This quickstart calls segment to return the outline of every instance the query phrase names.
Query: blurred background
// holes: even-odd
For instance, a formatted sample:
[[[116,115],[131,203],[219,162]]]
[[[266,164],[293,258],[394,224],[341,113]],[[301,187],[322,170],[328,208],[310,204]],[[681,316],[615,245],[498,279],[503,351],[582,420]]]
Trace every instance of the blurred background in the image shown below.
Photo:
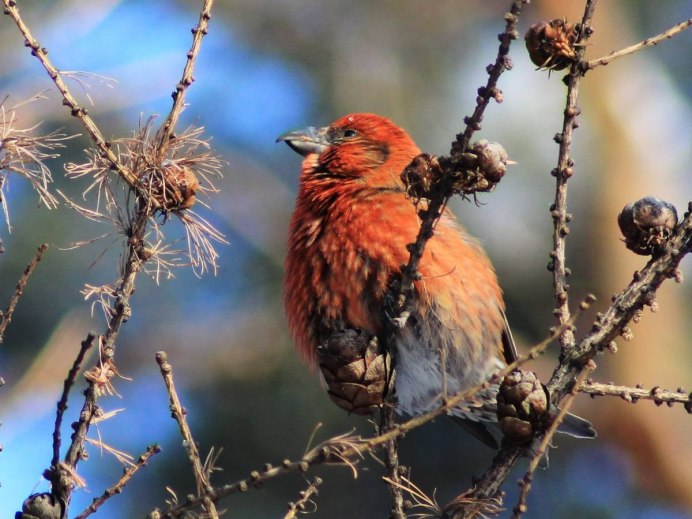
[[[125,379],[114,381],[119,395],[101,399],[103,410],[126,410],[91,430],[91,436],[136,457],[156,441],[164,450],[98,513],[103,518],[140,517],[169,498],[168,486],[182,498],[195,487],[153,354],[166,349],[201,452],[222,448],[214,483],[234,482],[265,463],[300,458],[319,423],[314,442],[348,431],[371,435],[373,426],[336,408],[293,351],[280,301],[285,236],[296,190],[300,157],[273,140],[284,131],[308,125],[325,125],[346,112],[373,111],[389,117],[408,130],[424,151],[443,154],[473,108],[476,89],[486,81],[485,66],[494,59],[508,1],[394,0],[387,1],[217,0],[180,126],[204,125],[216,152],[228,163],[216,194],[198,211],[226,235],[218,274],[197,278],[189,268],[176,270],[174,279],[159,282],[139,276],[132,315],[120,337],[117,364]],[[592,311],[601,311],[647,261],[624,249],[615,218],[624,204],[650,194],[674,203],[681,215],[692,198],[691,30],[672,40],[588,73],[580,93],[582,113],[573,151],[576,173],[570,184],[569,210],[575,215],[568,243],[573,304],[590,291],[599,297]],[[0,224],[0,305],[4,308],[22,271],[42,241],[51,246],[28,285],[0,348],[0,374],[7,382],[0,390],[0,517],[11,517],[29,494],[48,490],[40,474],[49,465],[55,408],[65,376],[87,332],[104,332],[105,318],[78,293],[84,284],[99,285],[115,281],[121,244],[116,235],[74,250],[61,250],[109,231],[63,206],[48,212],[25,181],[11,175],[5,193],[13,229]],[[535,72],[521,39],[512,47],[513,70],[500,79],[506,102],[489,107],[480,137],[501,142],[516,163],[494,193],[481,196],[481,206],[455,201],[452,208],[485,246],[497,268],[506,296],[510,321],[521,350],[544,338],[553,322],[552,278],[545,268],[551,241],[552,170],[559,152],[551,137],[561,128],[565,89],[559,73]],[[615,398],[591,400],[579,396],[575,411],[595,422],[600,438],[588,442],[559,437],[549,470],[538,474],[530,497],[528,518],[692,518],[692,427],[682,406],[658,408],[648,401],[632,405]],[[19,3],[26,21],[59,69],[89,71],[118,81],[70,85],[108,138],[130,136],[141,119],[170,110],[170,94],[180,76],[201,2],[51,0]],[[594,380],[672,389],[692,385],[692,285],[670,282],[658,292],[659,312],[646,311],[630,342],[619,341],[619,353],[600,357]],[[401,443],[401,462],[412,467],[413,480],[443,505],[487,467],[494,453],[443,419],[412,432]],[[9,95],[7,107],[47,88],[47,99],[19,109],[20,125],[82,133],[8,16],[0,19],[0,98]],[[612,1],[599,3],[587,56],[592,59],[659,33],[692,15],[690,0],[655,2]],[[390,506],[380,464],[369,458],[362,461],[356,481],[348,469],[326,466],[313,471],[323,477],[316,518],[385,517]],[[223,501],[229,517],[279,518],[307,484],[299,473]],[[78,465],[88,487],[75,492],[70,512],[76,514],[121,476],[121,464],[110,455],[91,446],[89,460]],[[560,17],[579,20],[583,2],[536,1],[526,8],[520,24],[521,35],[533,22]],[[56,186],[78,200],[89,181],[65,181],[63,163],[84,161],[85,137],[69,142],[61,160],[51,161]],[[81,405],[81,381],[73,393],[62,434],[67,440]],[[547,381],[555,358],[555,348],[532,367]],[[517,493],[515,482],[526,466],[522,463],[506,486],[510,511]],[[163,230],[173,240],[181,231],[173,220]],[[688,257],[681,267],[689,279],[692,263]]]

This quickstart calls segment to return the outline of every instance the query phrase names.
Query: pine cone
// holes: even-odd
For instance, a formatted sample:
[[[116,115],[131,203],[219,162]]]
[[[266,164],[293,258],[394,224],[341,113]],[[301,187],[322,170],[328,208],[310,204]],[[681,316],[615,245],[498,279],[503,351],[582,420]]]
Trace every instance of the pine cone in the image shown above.
[[[350,413],[361,415],[372,415],[383,403],[387,387],[392,388],[394,383],[390,357],[380,348],[376,337],[372,337],[360,330],[347,329],[335,333],[318,348],[319,367],[327,384],[329,396],[333,402]]]
[[[504,377],[497,396],[497,414],[500,427],[505,437],[511,442],[517,444],[527,444],[539,433],[546,429],[549,415],[549,394],[533,372],[515,370]]]
[[[422,153],[415,157],[402,173],[401,178],[406,186],[406,192],[408,197],[415,200],[426,199],[430,199],[432,195],[433,189],[437,187],[442,177],[442,172],[437,158],[433,155]]]
[[[401,175],[402,180],[406,186],[407,195],[415,201],[423,199],[431,200],[438,190],[443,190],[446,194],[453,193],[465,195],[471,195],[480,192],[492,191],[505,174],[507,164],[513,164],[508,159],[507,153],[500,144],[483,139],[473,143],[464,153],[456,153],[449,157],[437,157],[427,154],[420,154],[408,165]]]
[[[196,174],[190,167],[180,166],[167,160],[163,165],[146,170],[139,178],[139,185],[146,190],[162,210],[179,210],[191,208],[196,202],[196,195],[200,186]]]
[[[672,204],[654,197],[648,196],[625,206],[618,217],[618,223],[625,240],[626,247],[637,254],[648,255],[659,253],[663,251],[666,242],[677,225],[678,217],[676,209]]]
[[[489,142],[483,138],[472,145],[472,151],[477,157],[477,168],[482,175],[490,184],[492,189],[496,183],[500,182],[506,171],[506,166],[508,162],[508,157],[507,153],[499,143],[493,142]]]
[[[574,44],[576,40],[576,32],[573,24],[567,22],[563,19],[556,19],[549,22],[539,22],[531,26],[525,36],[525,43],[531,59],[540,69],[561,70],[569,66],[575,60]]]

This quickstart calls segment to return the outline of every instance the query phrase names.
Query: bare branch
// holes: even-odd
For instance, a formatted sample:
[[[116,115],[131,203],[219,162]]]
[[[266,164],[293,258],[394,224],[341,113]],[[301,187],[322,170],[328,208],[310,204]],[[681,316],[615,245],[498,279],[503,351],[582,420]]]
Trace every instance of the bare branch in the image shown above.
[[[614,51],[603,57],[585,62],[581,64],[582,70],[585,72],[602,65],[605,66],[614,60],[628,55],[641,50],[650,46],[654,46],[666,39],[670,39],[688,28],[692,25],[692,18],[679,23],[660,34],[650,38],[645,39],[638,43],[617,51]]]
[[[289,510],[285,515],[283,519],[295,519],[298,513],[311,513],[305,510],[308,503],[312,503],[316,510],[316,505],[312,499],[318,495],[318,488],[323,482],[321,478],[315,477],[309,484],[309,486],[304,490],[300,492],[300,498],[298,501],[289,503]]]
[[[447,181],[442,189],[438,189],[429,201],[425,210],[421,211],[422,221],[415,243],[409,245],[409,260],[403,269],[399,281],[391,284],[385,297],[384,309],[386,328],[384,345],[392,357],[393,365],[396,366],[396,349],[394,345],[399,328],[407,322],[409,312],[407,308],[410,303],[413,291],[413,283],[417,276],[419,266],[426,244],[433,235],[434,228],[454,191],[449,184],[453,176],[452,172],[457,166],[456,162],[469,148],[470,141],[475,132],[481,129],[481,124],[486,107],[491,99],[501,102],[502,94],[497,85],[500,75],[512,66],[509,56],[510,43],[518,37],[516,28],[522,9],[527,0],[515,0],[505,18],[506,23],[504,32],[499,35],[500,44],[494,64],[488,66],[488,79],[486,85],[479,89],[476,106],[472,115],[464,119],[466,127],[463,133],[458,135],[456,140],[452,145],[450,159],[441,159],[438,165],[447,162],[442,168],[443,176]],[[389,486],[393,502],[392,517],[405,517],[398,468],[398,456],[393,439],[385,451],[390,480],[396,482]],[[386,394],[385,405],[392,405],[392,396]],[[396,427],[392,426],[391,431],[396,431]]]
[[[44,476],[51,482],[53,496],[62,503],[69,503],[69,497],[74,487],[77,478],[76,467],[83,455],[85,443],[90,426],[98,413],[97,399],[104,391],[109,392],[111,387],[110,380],[117,372],[114,363],[115,343],[122,325],[132,315],[129,301],[134,289],[135,278],[141,267],[140,253],[143,238],[146,231],[147,213],[142,213],[132,222],[128,250],[128,254],[111,313],[108,330],[105,335],[99,337],[99,363],[86,374],[88,386],[84,392],[85,398],[78,420],[75,424],[70,444],[64,458],[64,462],[53,464],[44,472]],[[54,450],[56,444],[54,435]]]
[[[568,79],[568,91],[562,131],[556,138],[560,145],[558,166],[553,172],[556,178],[556,189],[555,202],[551,209],[554,225],[552,260],[553,279],[557,303],[558,331],[562,350],[561,361],[562,363],[565,351],[573,351],[574,337],[571,324],[573,320],[569,310],[567,291],[567,269],[565,263],[565,237],[569,231],[567,224],[569,218],[566,210],[567,192],[567,180],[572,174],[573,160],[569,157],[573,131],[576,126],[576,117],[579,111],[576,105],[579,83],[582,75],[578,65],[584,54],[586,41],[592,32],[591,25],[596,6],[596,0],[587,0],[575,47],[575,62],[571,65]],[[503,483],[508,476],[512,467],[524,452],[524,447],[503,444],[501,450],[493,460],[491,467],[487,470],[471,492],[465,494],[468,498],[484,500],[493,498],[497,496]],[[457,519],[472,517],[474,513],[472,506],[461,506],[445,516]],[[551,400],[558,404],[565,393],[561,393],[555,398],[551,390]],[[569,374],[576,378],[585,364]]]
[[[196,481],[198,494],[203,495],[203,506],[211,518],[219,518],[213,501],[208,495],[213,490],[202,462],[195,442],[186,419],[187,410],[182,407],[176,391],[173,379],[173,371],[172,367],[168,361],[166,352],[161,351],[156,353],[156,360],[159,365],[161,373],[163,377],[168,391],[172,416],[178,424],[182,435],[187,453],[193,468],[193,473]]]
[[[5,311],[0,313],[0,343],[2,343],[5,330],[11,321],[16,307],[23,293],[29,278],[42,258],[43,254],[48,247],[48,244],[42,244],[38,249],[33,259],[27,266],[24,272],[17,283],[15,290]]]
[[[385,466],[387,470],[387,478],[385,478],[390,493],[392,504],[390,515],[390,519],[406,519],[406,512],[402,488],[401,475],[406,473],[406,468],[399,465],[398,446],[398,440],[395,438],[387,442],[383,448],[384,452]],[[384,405],[381,411],[381,421],[379,429],[379,434],[383,434],[394,427],[396,423],[394,402],[390,398]]]
[[[627,402],[634,403],[640,400],[649,400],[654,402],[658,406],[665,404],[670,408],[676,403],[682,404],[688,413],[692,413],[692,394],[685,391],[682,387],[674,391],[669,391],[656,386],[651,389],[644,389],[640,384],[635,387],[620,386],[609,383],[607,384],[594,382],[587,380],[578,386],[578,391],[582,393],[588,394],[592,397],[601,396],[615,396],[619,397]]]
[[[559,144],[559,154],[557,166],[551,173],[556,179],[555,201],[550,208],[554,226],[550,268],[553,274],[554,291],[557,304],[555,311],[558,325],[562,325],[570,319],[567,277],[570,271],[566,266],[566,237],[569,232],[568,223],[571,219],[571,215],[567,213],[567,183],[573,172],[574,161],[570,156],[573,132],[577,125],[576,117],[580,112],[577,103],[580,81],[582,76],[578,64],[582,58],[586,49],[586,43],[592,32],[591,23],[596,5],[596,0],[588,0],[575,44],[575,59],[570,68],[570,74],[566,77],[568,88],[562,128],[562,132],[554,137]],[[574,346],[574,330],[568,329],[562,334],[560,341],[563,351]]]
[[[159,143],[160,159],[162,159],[168,149],[169,143],[181,112],[184,106],[184,99],[187,88],[191,85],[194,80],[193,74],[194,65],[200,50],[202,38],[207,34],[208,27],[208,23],[211,17],[211,11],[213,4],[213,0],[205,0],[199,19],[197,26],[192,29],[193,37],[193,42],[191,47],[187,54],[187,58],[182,77],[172,95],[174,100],[173,105],[163,125]]]
[[[61,428],[63,415],[69,406],[67,405],[69,393],[76,380],[78,374],[87,352],[91,348],[96,337],[88,333],[87,337],[81,344],[80,350],[65,380],[62,394],[60,399],[57,404],[57,410],[55,424],[53,434],[53,457],[51,461],[51,466],[57,466],[60,458],[61,436],[60,430]]]
[[[392,285],[385,299],[390,302],[391,308],[385,308],[389,339],[384,343],[393,355],[392,342],[400,324],[406,323],[405,310],[410,300],[414,282],[425,246],[433,234],[434,227],[453,193],[451,186],[445,186],[438,190],[428,204],[415,242],[409,246],[410,258],[402,273],[398,286]],[[505,16],[506,24],[504,32],[500,34],[500,44],[495,63],[487,67],[488,79],[486,85],[480,88],[476,106],[472,115],[464,119],[466,127],[463,133],[458,135],[456,141],[452,144],[451,155],[447,165],[443,168],[444,172],[450,174],[454,167],[455,157],[466,152],[473,134],[480,129],[484,113],[490,99],[502,100],[502,95],[496,85],[501,74],[513,66],[508,54],[511,42],[518,37],[516,29],[521,11],[527,0],[514,0],[510,10]],[[393,320],[390,316],[397,316]]]
[[[148,446],[145,453],[140,456],[135,464],[125,470],[121,478],[112,486],[105,490],[102,495],[94,499],[92,503],[81,513],[74,519],[84,519],[94,513],[110,498],[114,495],[121,493],[123,488],[130,480],[138,470],[145,466],[151,457],[161,452],[160,446],[156,445]]]

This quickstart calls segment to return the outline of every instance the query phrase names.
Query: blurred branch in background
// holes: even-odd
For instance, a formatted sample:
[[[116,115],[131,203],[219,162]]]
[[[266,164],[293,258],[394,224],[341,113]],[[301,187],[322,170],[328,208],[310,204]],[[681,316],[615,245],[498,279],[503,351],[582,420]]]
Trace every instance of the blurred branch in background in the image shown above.
[[[5,331],[11,320],[16,307],[23,293],[29,278],[41,260],[44,253],[48,247],[47,244],[42,244],[38,249],[34,257],[28,265],[18,281],[12,296],[5,311],[0,311],[0,344],[2,343]]]

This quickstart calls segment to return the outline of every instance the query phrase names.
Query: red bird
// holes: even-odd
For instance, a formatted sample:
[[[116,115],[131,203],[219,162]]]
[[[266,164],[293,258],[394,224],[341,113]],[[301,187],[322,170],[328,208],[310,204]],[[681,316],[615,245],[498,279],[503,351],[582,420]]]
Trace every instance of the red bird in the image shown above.
[[[318,347],[341,329],[358,329],[375,336],[383,331],[381,303],[390,283],[410,257],[406,245],[414,242],[420,225],[416,207],[407,197],[400,173],[421,152],[409,135],[387,118],[363,113],[344,116],[323,129],[310,128],[285,134],[278,138],[304,157],[296,205],[290,224],[286,268],[284,303],[292,336],[303,359],[315,367]],[[421,279],[415,282],[412,313],[397,339],[395,396],[399,413],[418,415],[436,407],[445,388],[449,395],[481,383],[517,357],[504,313],[505,307],[495,271],[480,245],[464,231],[450,212],[446,211],[436,226],[433,237],[428,241],[419,269]],[[498,445],[482,424],[495,421],[495,387],[482,396],[483,406],[454,410],[476,436],[492,446]],[[589,422],[571,416],[562,429],[575,436],[594,437]]]

